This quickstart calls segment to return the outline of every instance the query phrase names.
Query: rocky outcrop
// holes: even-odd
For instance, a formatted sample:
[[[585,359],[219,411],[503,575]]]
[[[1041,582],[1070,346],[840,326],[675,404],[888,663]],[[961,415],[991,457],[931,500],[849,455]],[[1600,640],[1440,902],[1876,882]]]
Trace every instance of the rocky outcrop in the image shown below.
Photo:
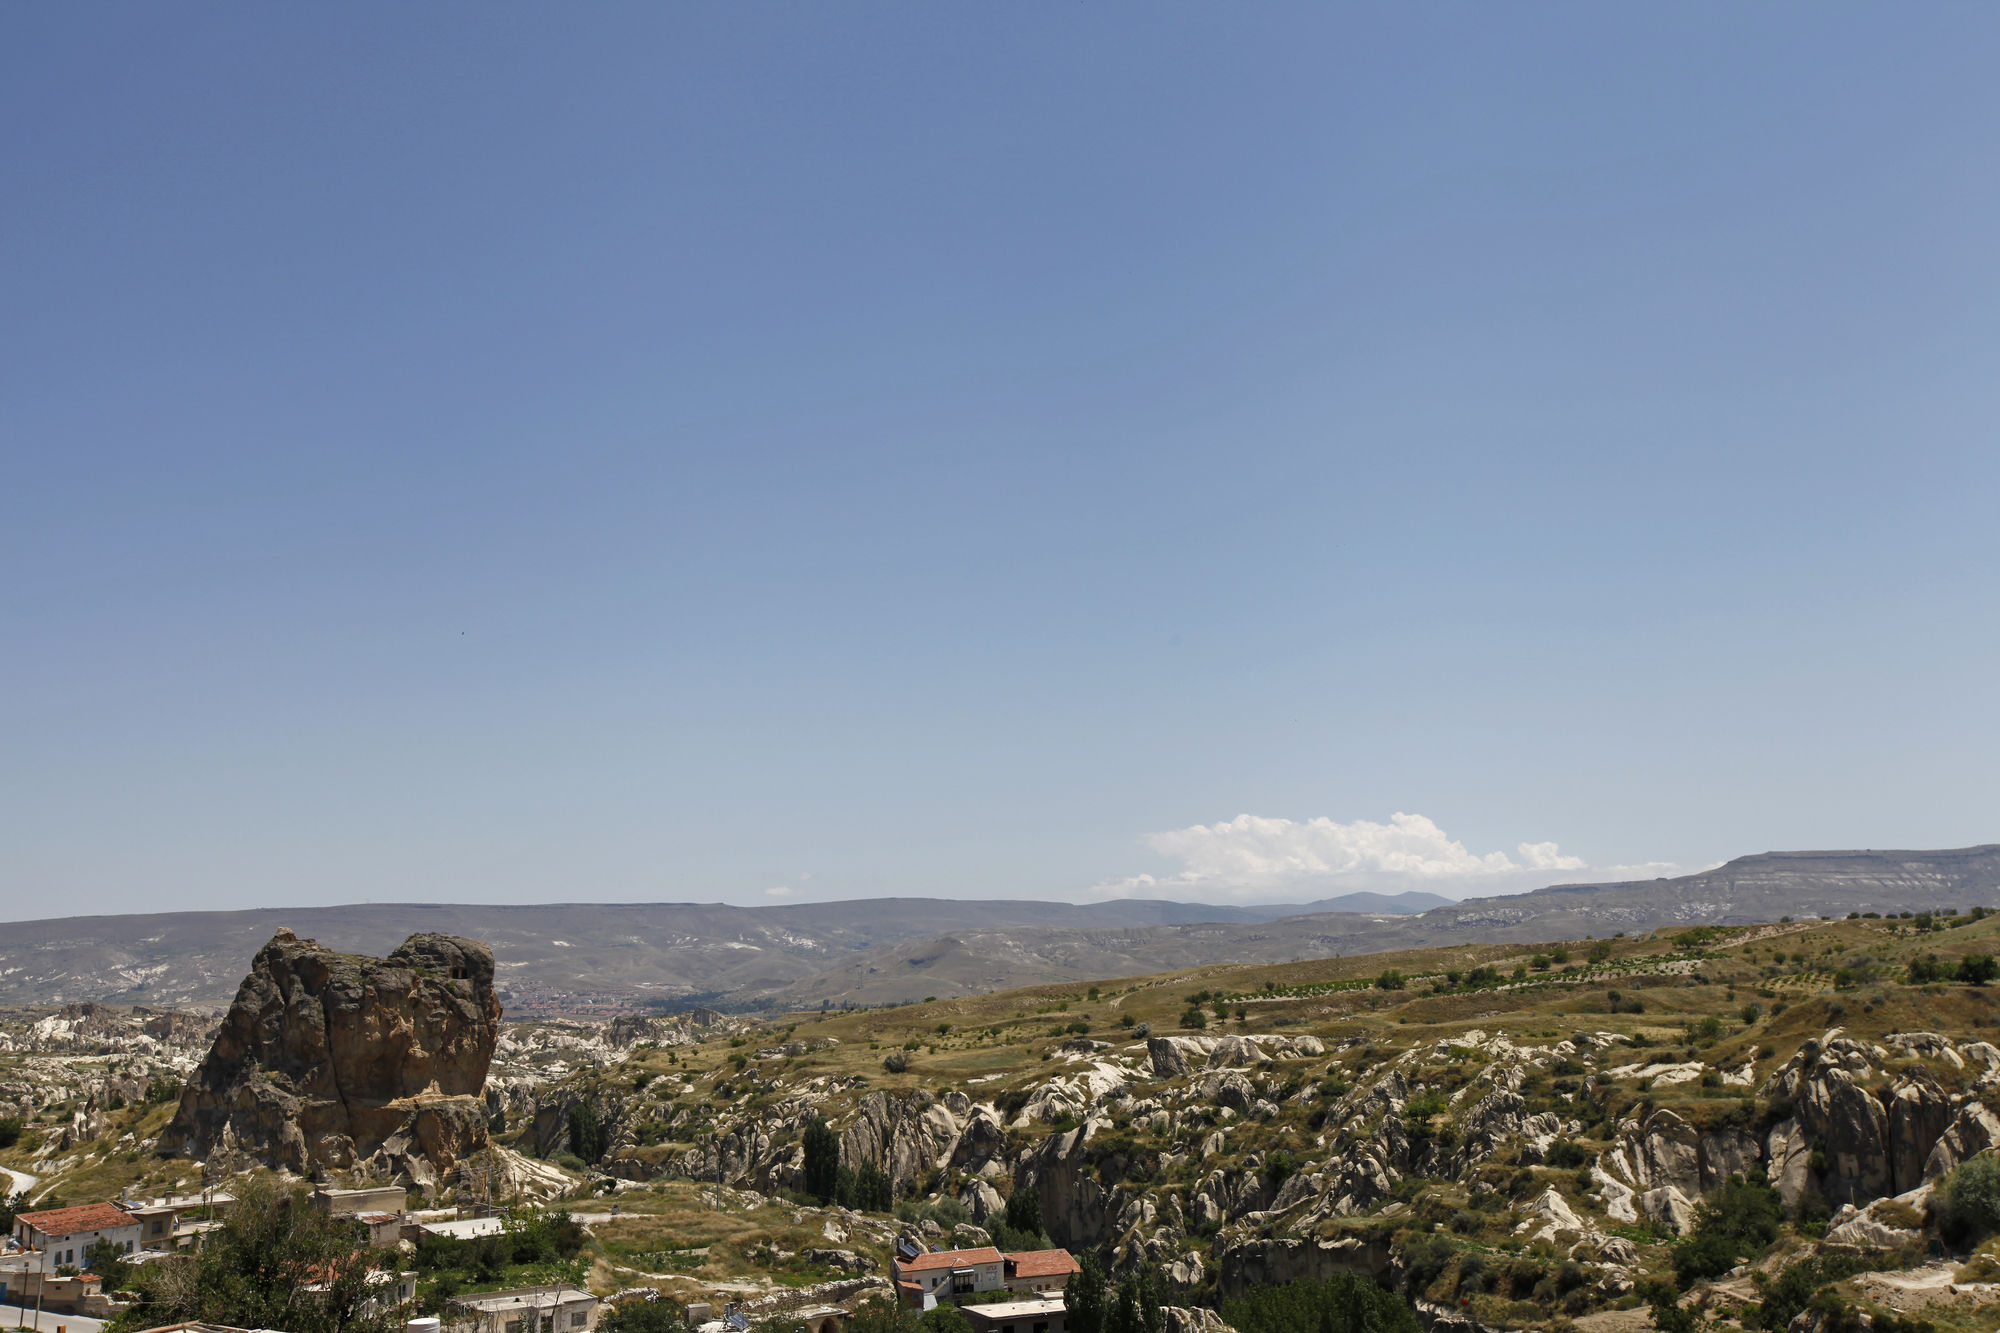
[[[1164,1306],[1161,1310],[1163,1333],[1236,1333],[1233,1327],[1224,1322],[1215,1311],[1202,1307],[1182,1307]]]
[[[1845,1037],[1836,1029],[1807,1044],[1765,1081],[1764,1095],[1792,1104],[1793,1116],[1772,1128],[1766,1142],[1767,1172],[1789,1205],[1794,1205],[1807,1189],[1815,1189],[1836,1204],[1864,1205],[1874,1199],[1914,1189],[1949,1165],[1932,1165],[1939,1142],[1960,1122],[1962,1109],[1928,1072],[1906,1073],[1878,1097],[1864,1082],[1880,1072],[1870,1063],[1887,1055]],[[1921,1040],[1930,1034],[1901,1034],[1892,1040],[1909,1053],[1937,1054]],[[1976,1117],[1966,1122],[1963,1141],[1974,1141],[1979,1133]],[[1945,1045],[1941,1050],[1962,1066],[1963,1060]]]
[[[1951,1170],[1967,1159],[2000,1144],[2000,1118],[1980,1101],[1971,1100],[1958,1107],[1953,1118],[1934,1143],[1925,1162],[1926,1178],[1934,1178]]]
[[[1355,1239],[1319,1240],[1300,1238],[1251,1238],[1226,1246],[1217,1257],[1219,1292],[1227,1300],[1255,1286],[1280,1285],[1296,1280],[1326,1281],[1341,1273],[1361,1273],[1375,1278],[1389,1272],[1395,1259],[1388,1239]]]
[[[176,1116],[161,1137],[161,1150],[198,1157],[238,1157],[300,1173],[368,1165],[425,1188],[460,1158],[487,1145],[485,1107],[479,1096],[497,1040],[500,1014],[491,952],[479,942],[444,935],[414,934],[384,960],[340,954],[281,929],[257,955],[206,1058],[186,1083]]]
[[[920,1092],[898,1101],[877,1090],[862,1098],[856,1117],[840,1135],[842,1163],[854,1169],[866,1164],[884,1171],[901,1194],[939,1162],[949,1160],[958,1142],[961,1128],[957,1118],[946,1104]]]
[[[1016,1181],[1038,1188],[1045,1228],[1058,1243],[1072,1249],[1102,1247],[1114,1238],[1121,1199],[1100,1181],[1088,1144],[1109,1122],[1094,1119],[1074,1129],[1048,1135],[1023,1155],[1016,1170]]]
[[[743,1025],[712,1009],[697,1007],[685,1012],[661,1016],[622,1016],[613,1018],[606,1030],[606,1040],[613,1049],[624,1050],[643,1042],[651,1041],[663,1046],[694,1043],[719,1031],[725,1032]]]
[[[1626,1122],[1612,1151],[1606,1154],[1605,1167],[1638,1195],[1669,1187],[1685,1199],[1698,1198],[1723,1184],[1731,1175],[1747,1172],[1759,1165],[1763,1154],[1756,1136],[1746,1130],[1734,1127],[1700,1131],[1669,1108],[1659,1108],[1643,1118]]]

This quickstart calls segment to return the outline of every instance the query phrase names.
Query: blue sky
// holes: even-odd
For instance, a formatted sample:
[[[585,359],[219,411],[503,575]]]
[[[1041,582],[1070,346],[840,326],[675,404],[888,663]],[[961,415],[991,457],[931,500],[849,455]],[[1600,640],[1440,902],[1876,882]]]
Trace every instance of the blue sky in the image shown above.
[[[368,900],[793,900],[884,894],[1293,898],[1367,885],[1477,892],[1794,847],[1959,845],[2000,839],[1995,427],[2000,407],[2000,86],[1989,70],[2000,18],[1990,6],[772,6],[13,6],[0,19],[0,308],[0,917]]]

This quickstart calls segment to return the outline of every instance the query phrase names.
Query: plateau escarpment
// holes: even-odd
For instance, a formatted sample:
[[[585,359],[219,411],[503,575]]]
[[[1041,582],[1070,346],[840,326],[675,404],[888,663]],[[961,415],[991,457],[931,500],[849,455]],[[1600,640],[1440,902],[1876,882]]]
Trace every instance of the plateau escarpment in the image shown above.
[[[716,904],[394,905],[118,916],[11,923],[0,934],[0,1005],[59,1005],[80,1002],[219,1008],[227,1000],[241,962],[283,920],[342,950],[377,954],[412,932],[477,932],[503,961],[502,1001],[510,1018],[600,1018],[639,1008],[685,1009],[704,1004],[739,1013],[896,1003],[1058,982],[1084,982],[1203,964],[1272,963],[1465,942],[1542,940],[1649,930],[1662,925],[1742,925],[1779,918],[2000,905],[2000,845],[1954,850],[1771,853],[1745,857],[1694,875],[1640,882],[1558,886],[1529,893],[1437,905],[1420,898],[1357,894],[1305,903],[1244,906],[1129,900],[1081,904],[967,899],[881,899],[744,908]]]
[[[243,1159],[300,1173],[331,1168],[399,1176],[426,1188],[461,1158],[487,1145],[486,1115],[481,1095],[499,1034],[500,1004],[495,994],[493,954],[477,941],[439,934],[414,934],[384,960],[337,953],[281,929],[257,955],[206,1058],[187,1080],[176,1115],[159,1139],[161,1151],[205,1158]]]

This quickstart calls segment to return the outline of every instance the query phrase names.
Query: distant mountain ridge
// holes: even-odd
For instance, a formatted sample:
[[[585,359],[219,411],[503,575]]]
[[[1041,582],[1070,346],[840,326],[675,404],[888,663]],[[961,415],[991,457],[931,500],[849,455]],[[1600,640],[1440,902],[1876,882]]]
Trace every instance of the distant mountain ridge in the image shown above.
[[[496,954],[497,982],[509,1015],[610,1013],[643,1004],[737,1009],[878,1003],[1232,962],[1268,962],[1476,941],[1536,941],[1640,931],[1671,924],[1737,924],[1803,915],[2000,905],[2000,844],[1934,851],[1812,851],[1753,854],[1686,877],[1604,884],[1562,884],[1523,894],[1453,902],[1422,894],[1351,894],[1310,904],[1217,906],[1147,899],[1077,904],[1022,900],[888,898],[750,908],[695,903],[546,905],[377,904],[76,918],[0,924],[0,1005],[25,1006],[87,1001],[219,1009],[230,1001],[246,959],[282,926],[337,950],[383,955],[408,935],[431,930],[484,940]]]

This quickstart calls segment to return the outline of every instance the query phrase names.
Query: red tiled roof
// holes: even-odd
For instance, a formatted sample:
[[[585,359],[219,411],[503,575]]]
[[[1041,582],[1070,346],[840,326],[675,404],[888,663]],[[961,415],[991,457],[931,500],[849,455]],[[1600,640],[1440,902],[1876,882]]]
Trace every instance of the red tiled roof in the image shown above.
[[[16,1222],[24,1222],[42,1234],[49,1236],[65,1236],[120,1227],[136,1225],[136,1219],[114,1205],[106,1203],[77,1206],[37,1212],[16,1214]]]
[[[991,1246],[967,1249],[925,1253],[906,1260],[897,1261],[902,1272],[926,1271],[941,1268],[954,1268],[1001,1262],[1003,1257],[997,1249]]]
[[[1016,1277],[1033,1278],[1066,1275],[1080,1271],[1080,1266],[1067,1249],[1057,1249],[1010,1253],[1005,1256],[1009,1272]]]

